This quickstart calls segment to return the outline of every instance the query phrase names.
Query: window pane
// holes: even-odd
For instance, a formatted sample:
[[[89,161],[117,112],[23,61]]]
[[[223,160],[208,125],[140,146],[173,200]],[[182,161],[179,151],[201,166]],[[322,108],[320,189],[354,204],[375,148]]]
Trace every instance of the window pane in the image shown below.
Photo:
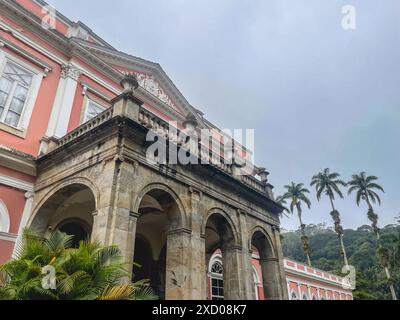
[[[17,113],[19,115],[21,114],[24,106],[24,102],[22,99],[22,101],[16,98],[13,98],[11,102],[9,110],[15,112],[13,113]]]
[[[91,119],[95,117],[99,114],[103,112],[106,109],[102,107],[101,107],[90,101],[89,102],[89,103],[86,114],[86,121]]]
[[[0,80],[0,91],[5,93],[8,94],[9,94],[12,87],[12,82],[9,80],[3,77]]]
[[[5,93],[1,91],[0,92],[0,107],[4,107],[6,103],[8,95]]]
[[[4,71],[4,75],[5,75],[9,78],[22,84],[28,87],[31,85],[32,80],[33,76],[32,73],[28,72],[12,63],[7,63],[7,64]]]
[[[19,85],[18,85],[13,95],[16,99],[17,98],[22,101],[25,102],[27,96],[28,90],[25,88]]]
[[[5,123],[15,127],[17,127],[19,121],[20,115],[13,112],[9,111],[6,116],[5,121]]]

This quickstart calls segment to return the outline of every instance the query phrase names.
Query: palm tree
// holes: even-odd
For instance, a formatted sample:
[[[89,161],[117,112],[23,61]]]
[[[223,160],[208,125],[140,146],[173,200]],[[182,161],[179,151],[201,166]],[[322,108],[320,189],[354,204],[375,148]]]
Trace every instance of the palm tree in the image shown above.
[[[384,189],[375,181],[379,178],[375,176],[369,176],[364,172],[360,172],[362,173],[352,175],[352,180],[348,184],[350,187],[348,191],[349,196],[352,192],[356,191],[356,202],[359,207],[361,200],[364,200],[367,204],[368,208],[368,212],[367,216],[371,223],[372,228],[376,236],[377,240],[377,254],[380,260],[381,264],[384,268],[386,276],[390,289],[393,300],[397,300],[397,299],[392,280],[389,269],[389,253],[387,249],[382,246],[380,239],[380,235],[378,225],[378,220],[379,216],[375,213],[373,208],[372,203],[382,204],[379,196],[375,190],[384,192]]]
[[[275,202],[279,204],[283,209],[283,211],[281,215],[285,215],[283,216],[287,217],[287,214],[285,213],[289,213],[289,209],[287,207],[287,203],[286,199],[283,198],[283,196],[277,196],[275,200]]]
[[[309,193],[309,190],[305,188],[303,183],[297,184],[293,182],[289,185],[286,185],[287,192],[281,197],[283,201],[284,200],[289,199],[290,201],[290,211],[293,215],[295,207],[296,209],[300,224],[301,234],[301,238],[303,245],[303,249],[306,255],[309,267],[311,265],[310,252],[309,240],[305,233],[305,226],[302,221],[302,211],[301,204],[302,202],[306,204],[309,209],[311,206],[311,201],[307,198],[306,193]]]
[[[98,243],[80,242],[79,248],[71,248],[73,237],[57,231],[51,234],[50,239],[43,239],[29,231],[25,231],[23,235],[23,241],[19,247],[16,259],[0,266],[0,270],[7,279],[0,287],[0,299],[7,300],[122,300],[133,299],[138,300],[155,298],[145,280],[134,283],[127,282],[129,274],[125,264],[121,262],[121,252],[116,246],[102,246]],[[48,268],[54,272],[51,278],[43,274],[44,268]],[[47,283],[45,278],[51,281]]]
[[[338,235],[339,240],[341,248],[341,253],[343,257],[346,270],[348,269],[348,261],[346,252],[345,247],[343,241],[343,228],[341,225],[340,212],[334,207],[335,193],[341,198],[343,198],[343,195],[340,189],[340,186],[348,186],[344,181],[340,179],[340,174],[335,172],[331,173],[329,168],[327,168],[312,177],[311,186],[315,186],[316,190],[317,196],[319,202],[323,193],[324,194],[329,197],[330,202],[332,209],[331,215],[335,226],[335,230]]]

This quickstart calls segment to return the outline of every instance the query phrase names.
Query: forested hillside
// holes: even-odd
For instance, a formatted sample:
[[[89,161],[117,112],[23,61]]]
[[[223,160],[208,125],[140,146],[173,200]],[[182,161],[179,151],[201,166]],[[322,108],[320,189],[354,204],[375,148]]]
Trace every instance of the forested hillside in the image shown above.
[[[356,230],[348,229],[344,230],[344,242],[349,260],[349,264],[355,266],[357,273],[356,285],[357,287],[354,293],[355,299],[391,299],[390,294],[384,272],[377,259],[376,254],[376,239],[371,226],[364,225]],[[310,239],[310,243],[312,251],[311,256],[312,266],[338,274],[343,266],[343,260],[341,254],[337,235],[331,228],[327,228],[323,223],[319,225],[310,225],[306,226],[306,232]],[[390,250],[390,268],[398,297],[400,294],[400,224],[393,224],[385,227],[381,230],[382,242],[384,246]],[[306,263],[306,258],[301,244],[300,235],[300,230],[283,233],[282,238],[284,255],[295,260]]]

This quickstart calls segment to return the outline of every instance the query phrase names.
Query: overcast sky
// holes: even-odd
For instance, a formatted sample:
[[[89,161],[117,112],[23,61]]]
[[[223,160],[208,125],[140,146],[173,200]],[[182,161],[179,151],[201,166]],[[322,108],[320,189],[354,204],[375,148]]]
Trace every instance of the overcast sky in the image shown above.
[[[294,0],[141,0],[88,0],[82,1],[48,0],[60,11],[72,20],[80,20],[111,44],[120,50],[159,63],[192,105],[203,111],[208,119],[222,128],[254,128],[256,136],[255,155],[256,163],[267,168],[271,172],[270,181],[275,187],[275,194],[282,194],[284,185],[294,181],[309,185],[311,176],[326,167],[339,172],[347,181],[353,173],[363,171],[378,176],[386,192],[382,197],[382,206],[376,208],[381,226],[394,222],[394,217],[400,215],[399,182],[400,172],[400,0],[394,0]],[[345,227],[355,228],[368,222],[364,203],[358,209],[353,195],[337,202]],[[309,223],[332,222],[329,214],[330,208],[326,198],[318,204],[313,189],[310,197],[313,203],[312,210],[304,210],[304,222]],[[341,25],[343,5],[353,5],[356,10],[356,30],[344,30]],[[297,228],[298,222],[295,216],[281,221],[285,229]]]

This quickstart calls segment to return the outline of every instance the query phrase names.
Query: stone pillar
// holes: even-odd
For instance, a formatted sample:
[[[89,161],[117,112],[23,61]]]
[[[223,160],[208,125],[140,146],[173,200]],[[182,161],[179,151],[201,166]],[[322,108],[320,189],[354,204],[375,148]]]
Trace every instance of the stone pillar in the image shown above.
[[[205,235],[202,234],[202,229],[203,218],[205,214],[205,209],[202,202],[203,192],[191,187],[189,188],[187,205],[190,209],[190,213],[189,211],[191,233],[190,246],[188,254],[190,255],[189,268],[190,281],[189,282],[189,298],[195,300],[207,300],[207,290],[206,275],[207,271],[205,251]]]
[[[240,246],[230,246],[228,247],[222,248],[222,252],[224,273],[224,296],[226,300],[245,300],[247,295],[244,287],[245,270],[242,268],[243,250]]]
[[[166,273],[166,279],[165,288],[166,292],[165,296],[166,300],[183,300],[190,299],[190,278],[191,274],[189,272],[191,260],[190,250],[191,244],[191,238],[190,231],[186,229],[178,229],[178,230],[169,231],[167,239]]]
[[[279,280],[279,263],[278,259],[274,257],[266,258],[260,260],[262,270],[263,280],[263,284],[265,296],[268,300],[277,300],[281,299],[281,284]]]
[[[100,241],[104,245],[117,245],[121,251],[125,261],[130,264],[133,263],[135,237],[138,214],[131,211],[131,201],[134,192],[131,187],[135,169],[134,164],[127,162],[122,156],[118,155],[112,160],[103,165],[103,171],[98,183],[101,195],[97,210],[94,213],[92,236],[92,240]],[[129,266],[130,273],[132,268]]]
[[[280,239],[280,230],[278,226],[273,226],[272,228],[274,236],[275,248],[275,253],[278,260],[277,263],[277,275],[279,298],[277,299],[285,300],[289,299],[288,298],[288,293],[285,289],[285,285],[286,277],[284,266],[284,260],[281,242]]]

